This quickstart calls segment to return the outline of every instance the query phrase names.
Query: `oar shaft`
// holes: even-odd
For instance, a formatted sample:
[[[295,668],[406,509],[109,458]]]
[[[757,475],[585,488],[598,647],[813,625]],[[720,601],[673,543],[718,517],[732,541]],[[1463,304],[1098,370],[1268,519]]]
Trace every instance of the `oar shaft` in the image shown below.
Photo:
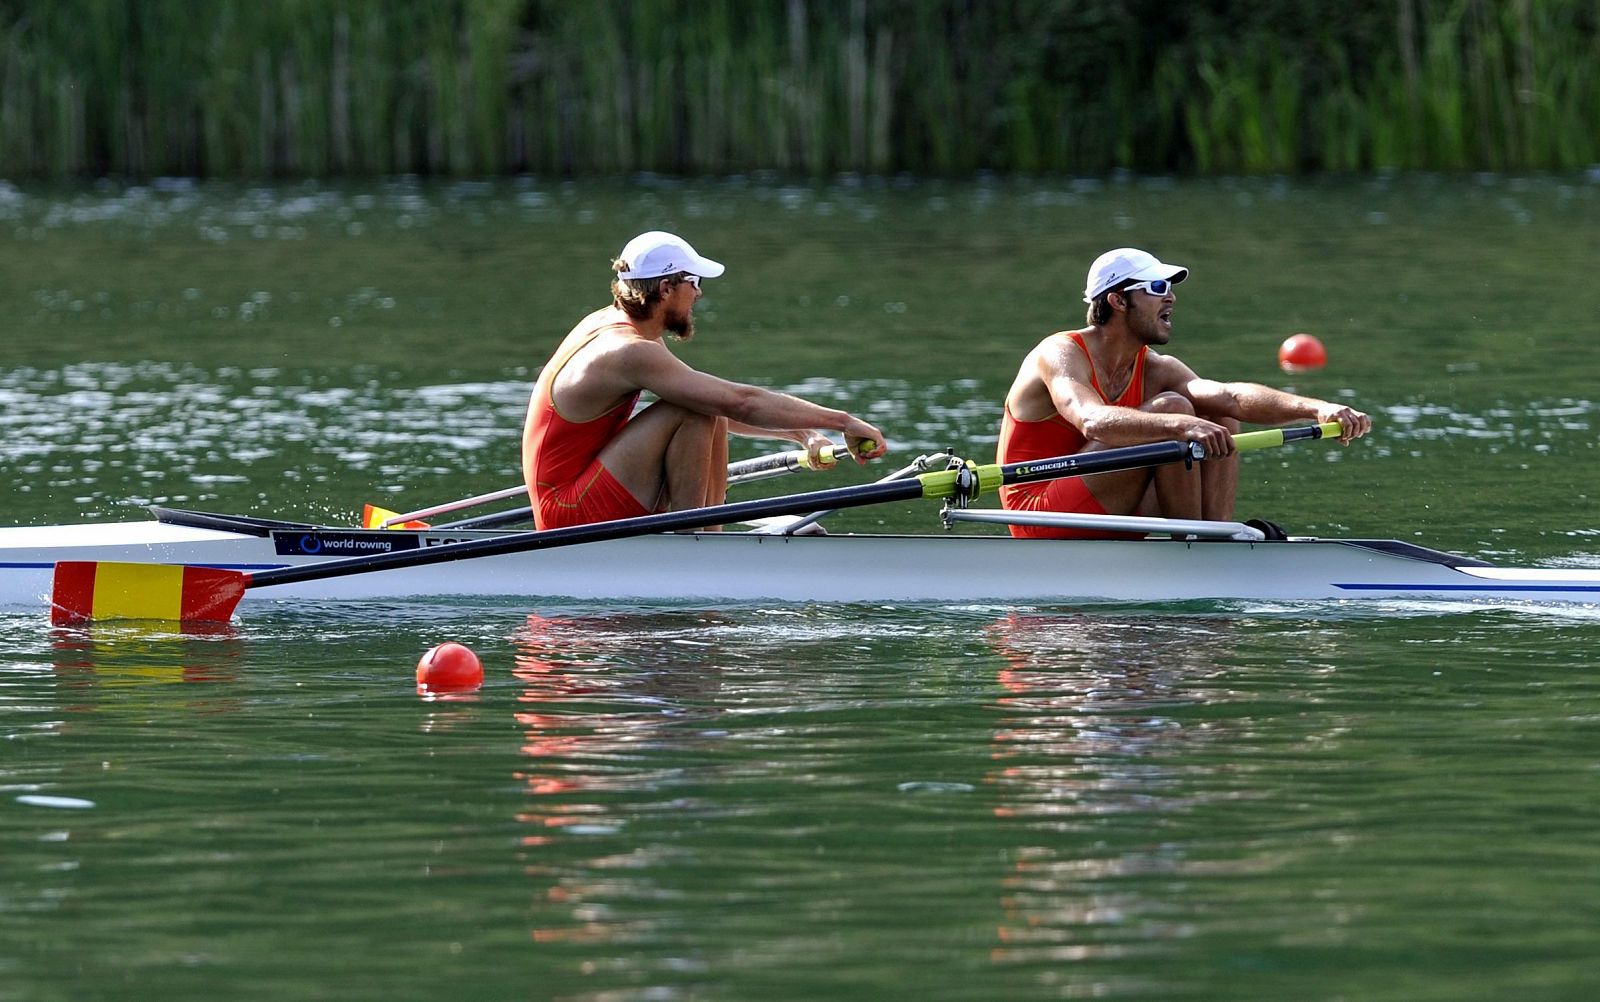
[[[919,478],[926,486],[925,497],[953,497],[960,492],[959,481],[965,475],[977,481],[977,493],[986,493],[1005,486],[1181,462],[1189,463],[1206,458],[1205,449],[1197,443],[1186,441],[1166,441],[1003,465],[994,464],[926,474]],[[1234,446],[1241,451],[1272,447],[1295,441],[1312,440],[1341,434],[1340,425],[1332,422],[1320,425],[1270,429],[1233,435]]]
[[[844,508],[920,498],[924,494],[921,482],[913,480],[840,488],[562,528],[515,533],[497,538],[472,540],[415,550],[407,550],[251,573],[249,587],[260,587],[398,568],[421,566],[466,558],[488,556],[696,528],[772,516],[807,512],[820,507]]]
[[[441,504],[389,517],[380,524],[380,528],[386,528],[406,522],[500,501],[526,494],[526,486],[518,485],[482,495]]]
[[[791,450],[757,457],[728,464],[728,479],[730,486],[811,467],[809,453],[804,450]],[[532,505],[525,505],[503,511],[459,520],[436,526],[435,529],[487,529],[514,525],[532,520]],[[485,495],[483,501],[504,499],[527,493],[525,487],[516,487],[491,495]],[[481,499],[472,499],[471,503],[459,503],[430,510],[429,515],[471,506]],[[425,516],[419,513],[386,521],[384,525]],[[834,451],[826,446],[820,451],[824,462],[831,461]]]
[[[1167,441],[1009,464],[970,465],[966,467],[924,474],[916,479],[924,485],[923,497],[931,499],[947,499],[965,496],[968,500],[1006,486],[1153,466],[1182,461],[1191,462],[1205,458],[1204,449],[1196,443],[1184,441]]]
[[[882,478],[878,482],[906,479],[914,475],[927,472],[937,463],[947,463],[951,457],[950,453],[923,454],[910,464]],[[757,530],[762,532],[777,535],[792,535],[812,524],[835,513],[834,510],[817,510],[794,521],[767,529]]]
[[[487,529],[519,524],[533,519],[531,504],[518,507],[495,513],[458,520],[433,526],[434,530],[475,529]]]
[[[804,468],[809,469],[813,466],[808,450],[792,450],[730,463],[727,469],[728,484],[733,484],[791,472]],[[833,462],[834,449],[830,446],[823,446],[819,451],[821,464],[828,465]]]
[[[1185,441],[1170,441],[1057,457],[1040,461],[1009,464],[998,467],[1001,485],[1023,484],[1074,476],[1081,476],[1177,462],[1190,462],[1205,458],[1205,451],[1198,444]]]

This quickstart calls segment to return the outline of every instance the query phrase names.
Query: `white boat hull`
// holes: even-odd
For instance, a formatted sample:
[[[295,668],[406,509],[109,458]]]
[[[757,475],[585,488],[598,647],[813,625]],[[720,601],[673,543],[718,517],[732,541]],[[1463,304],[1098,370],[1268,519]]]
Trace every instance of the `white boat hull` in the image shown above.
[[[510,597],[547,600],[731,603],[757,601],[884,603],[1165,603],[1198,600],[1334,601],[1394,599],[1600,604],[1600,570],[1503,569],[1398,542],[1308,539],[1268,542],[1225,540],[1026,540],[997,535],[870,535],[780,536],[733,533],[652,535],[246,590],[246,605],[282,599],[356,600],[443,596]],[[251,571],[497,534],[286,529],[264,535],[151,522],[0,529],[0,606],[45,606],[57,559],[195,564]]]

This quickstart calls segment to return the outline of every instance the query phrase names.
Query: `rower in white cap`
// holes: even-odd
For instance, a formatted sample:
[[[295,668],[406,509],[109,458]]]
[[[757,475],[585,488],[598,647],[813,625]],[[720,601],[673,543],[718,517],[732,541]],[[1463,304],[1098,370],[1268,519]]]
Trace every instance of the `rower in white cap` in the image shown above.
[[[695,370],[670,351],[667,335],[683,341],[694,335],[693,309],[701,294],[701,281],[723,275],[724,265],[698,254],[683,238],[651,230],[630,240],[613,263],[612,304],[587,316],[574,327],[543,368],[534,389],[524,433],[522,462],[538,528],[544,529],[722,504],[725,500],[729,433],[790,440],[809,450],[814,468],[825,465],[822,447],[832,444],[826,432],[840,432],[859,463],[885,454],[885,437],[878,428],[849,414],[789,395],[729,381]],[[635,415],[633,411],[643,390],[659,398]]]
[[[1245,422],[1276,425],[1302,418],[1339,423],[1345,443],[1370,431],[1369,415],[1346,406],[1249,383],[1205,380],[1176,357],[1151,350],[1170,342],[1177,285],[1188,279],[1188,268],[1163,263],[1143,249],[1119,248],[1100,255],[1090,268],[1083,298],[1088,305],[1086,328],[1050,334],[1026,356],[1006,397],[997,456],[1002,464],[1165,440],[1189,440],[1202,444],[1210,459],[1191,468],[1173,465],[1000,488],[1002,504],[1006,509],[1116,515],[1141,514],[1183,519],[1232,520],[1238,471],[1231,435]],[[1065,538],[1116,535],[1094,530],[1012,525],[1013,535]]]

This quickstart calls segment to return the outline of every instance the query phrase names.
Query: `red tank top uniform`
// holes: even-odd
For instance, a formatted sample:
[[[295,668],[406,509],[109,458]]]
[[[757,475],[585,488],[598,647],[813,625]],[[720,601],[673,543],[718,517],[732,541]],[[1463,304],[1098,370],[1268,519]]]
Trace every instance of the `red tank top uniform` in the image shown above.
[[[540,379],[533,397],[523,449],[532,456],[527,479],[537,528],[546,529],[647,515],[649,511],[599,462],[599,453],[626,425],[640,396],[636,391],[596,418],[581,422],[570,421],[558,412],[552,397],[554,384],[562,368],[574,355],[607,329],[628,327],[625,323],[597,321],[600,311],[582,320],[574,332],[589,324],[591,328],[565,352],[550,360],[547,377]]]
[[[1021,421],[1013,415],[1006,402],[997,453],[999,464],[1010,464],[1079,453],[1087,442],[1081,432],[1058,413],[1040,421]],[[999,490],[1002,508],[1009,510],[1107,514],[1080,476],[1030,484],[1004,486]],[[1109,405],[1137,407],[1143,402],[1144,376],[1147,348],[1140,347],[1128,385],[1115,400],[1107,398],[1080,331],[1066,332],[1089,359],[1092,386]],[[1024,538],[1141,538],[1144,534],[1036,526],[1013,525],[1009,527],[1013,536]]]

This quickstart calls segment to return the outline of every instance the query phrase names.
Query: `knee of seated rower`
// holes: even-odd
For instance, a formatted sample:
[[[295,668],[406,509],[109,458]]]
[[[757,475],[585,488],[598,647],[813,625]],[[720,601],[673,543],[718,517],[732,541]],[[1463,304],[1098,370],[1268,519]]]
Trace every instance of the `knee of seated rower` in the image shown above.
[[[726,419],[679,408],[678,425],[681,433],[710,438],[719,433],[726,434],[728,429]]]
[[[725,419],[710,416],[664,401],[656,401],[634,417],[631,423],[650,424],[658,428],[670,428],[674,434],[680,431],[686,431],[692,434],[709,434],[716,430],[718,422],[724,422],[725,431]]]
[[[1142,405],[1141,409],[1154,413],[1169,414],[1194,415],[1196,411],[1192,401],[1182,394],[1171,391],[1164,391],[1152,397]]]

